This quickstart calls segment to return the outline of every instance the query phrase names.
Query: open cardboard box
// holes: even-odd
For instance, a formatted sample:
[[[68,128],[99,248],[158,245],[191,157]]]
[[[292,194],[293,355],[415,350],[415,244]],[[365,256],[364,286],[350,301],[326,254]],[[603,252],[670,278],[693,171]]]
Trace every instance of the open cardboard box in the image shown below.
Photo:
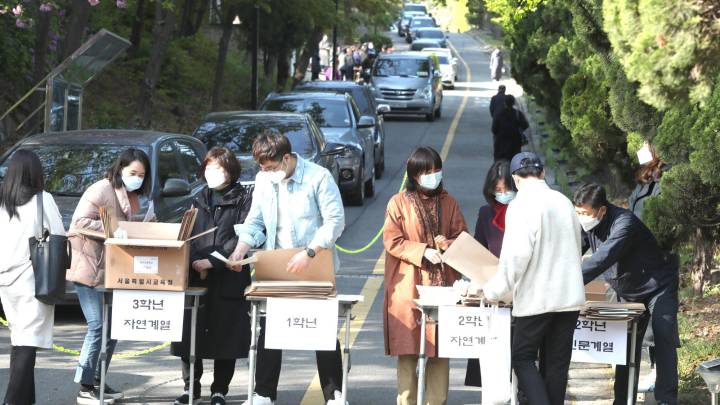
[[[212,229],[189,238],[189,232],[184,231],[188,225],[184,222],[180,224],[149,222],[122,222],[117,223],[118,228],[124,230],[127,234],[127,238],[109,238],[105,240],[105,287],[109,289],[129,289],[183,291],[187,289],[188,281],[190,241],[213,231]]]

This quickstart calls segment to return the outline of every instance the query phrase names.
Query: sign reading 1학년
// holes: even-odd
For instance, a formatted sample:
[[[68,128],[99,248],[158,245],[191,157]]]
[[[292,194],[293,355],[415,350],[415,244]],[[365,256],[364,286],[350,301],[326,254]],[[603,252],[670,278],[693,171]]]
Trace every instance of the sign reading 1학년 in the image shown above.
[[[572,362],[609,364],[616,365],[626,365],[626,359],[628,321],[591,320],[580,317],[577,322],[573,340]]]
[[[135,341],[157,341],[162,342],[182,340],[183,320],[185,293],[181,292],[134,290],[113,290],[113,306],[111,332],[111,339]]]
[[[438,307],[438,337],[437,341],[439,356],[443,358],[478,358],[482,356],[483,347],[495,342],[499,339],[503,341],[507,340],[509,351],[509,339],[510,311],[506,309],[493,310],[479,307],[442,306]],[[493,322],[507,326],[505,331],[503,327],[490,328],[488,321],[492,310]]]
[[[280,298],[267,298],[265,347],[271,349],[302,350],[335,350],[336,346],[338,318],[338,299],[302,299]]]

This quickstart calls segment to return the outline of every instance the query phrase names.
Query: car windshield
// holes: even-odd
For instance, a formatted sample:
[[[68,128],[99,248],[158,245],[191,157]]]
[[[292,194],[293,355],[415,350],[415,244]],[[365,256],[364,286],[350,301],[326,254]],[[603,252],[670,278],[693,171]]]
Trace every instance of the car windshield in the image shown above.
[[[432,19],[426,18],[414,18],[412,21],[411,25],[413,28],[422,27],[433,27],[434,25]]]
[[[409,12],[420,12],[424,14],[427,13],[426,7],[423,5],[407,5],[404,7],[404,11]]]
[[[56,195],[81,196],[88,187],[102,178],[120,153],[129,147],[128,145],[106,144],[77,144],[55,145],[42,145],[22,146],[17,150],[30,150],[38,155],[42,163],[45,182],[45,191]],[[4,178],[10,158],[0,165],[0,182]],[[145,151],[149,154],[149,148],[139,148]]]
[[[423,38],[439,39],[443,39],[444,35],[442,31],[434,30],[424,30],[418,32],[418,37]]]
[[[308,129],[304,121],[300,119],[289,120],[279,120],[268,117],[246,118],[241,117],[224,121],[209,121],[202,123],[193,135],[203,142],[209,149],[216,146],[228,148],[238,156],[252,156],[252,145],[256,137],[261,134],[268,133],[285,134],[290,141],[293,151],[304,157],[311,157],[314,152],[314,146],[308,134]]]
[[[409,59],[379,59],[375,65],[373,75],[376,76],[391,76],[414,77],[429,77],[430,68],[429,59]]]
[[[330,128],[347,128],[351,127],[351,122],[346,101],[344,100],[322,99],[275,99],[267,102],[263,109],[269,111],[300,112],[309,113],[319,127]]]

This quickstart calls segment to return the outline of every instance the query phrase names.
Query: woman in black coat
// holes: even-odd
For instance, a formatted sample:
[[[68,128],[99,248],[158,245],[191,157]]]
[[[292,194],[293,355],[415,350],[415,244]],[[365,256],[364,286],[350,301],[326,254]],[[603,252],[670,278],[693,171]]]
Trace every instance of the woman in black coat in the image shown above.
[[[191,244],[189,285],[207,287],[207,295],[202,298],[197,323],[195,375],[193,405],[200,399],[200,381],[203,371],[202,359],[214,359],[214,381],[211,387],[211,405],[225,405],[225,400],[234,371],[236,358],[247,358],[250,340],[249,304],[244,297],[244,290],[251,282],[250,271],[236,272],[229,270],[223,262],[211,256],[212,252],[217,251],[227,258],[238,244],[233,225],[243,223],[251,205],[252,192],[237,182],[240,174],[240,164],[233,153],[227,149],[215,147],[209,151],[202,166],[203,171],[208,185],[194,202],[194,207],[199,210],[192,234],[197,234],[217,226],[216,232],[196,239]],[[186,309],[182,342],[172,344],[171,353],[182,359],[182,371],[186,392],[175,400],[175,404],[189,404],[189,383],[190,311]]]
[[[523,142],[522,138],[524,131],[530,126],[524,114],[515,108],[515,98],[511,95],[506,95],[504,99],[505,106],[503,110],[495,115],[492,124],[494,161],[505,160],[510,161],[517,154],[521,152]]]

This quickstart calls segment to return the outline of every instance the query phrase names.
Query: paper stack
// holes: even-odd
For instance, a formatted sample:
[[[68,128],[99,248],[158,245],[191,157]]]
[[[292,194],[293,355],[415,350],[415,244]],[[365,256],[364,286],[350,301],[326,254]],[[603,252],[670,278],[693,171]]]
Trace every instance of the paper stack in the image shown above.
[[[313,281],[259,281],[251,284],[245,291],[245,295],[250,296],[273,297],[300,298],[322,298],[333,297],[337,294],[333,282]]]
[[[188,239],[192,233],[192,232],[197,215],[197,208],[191,208],[184,213],[181,223],[180,231],[178,237],[177,241],[184,241]]]
[[[586,303],[581,313],[584,316],[588,319],[601,320],[628,320],[636,318],[646,311],[643,303],[610,303],[604,302],[592,301]]]

